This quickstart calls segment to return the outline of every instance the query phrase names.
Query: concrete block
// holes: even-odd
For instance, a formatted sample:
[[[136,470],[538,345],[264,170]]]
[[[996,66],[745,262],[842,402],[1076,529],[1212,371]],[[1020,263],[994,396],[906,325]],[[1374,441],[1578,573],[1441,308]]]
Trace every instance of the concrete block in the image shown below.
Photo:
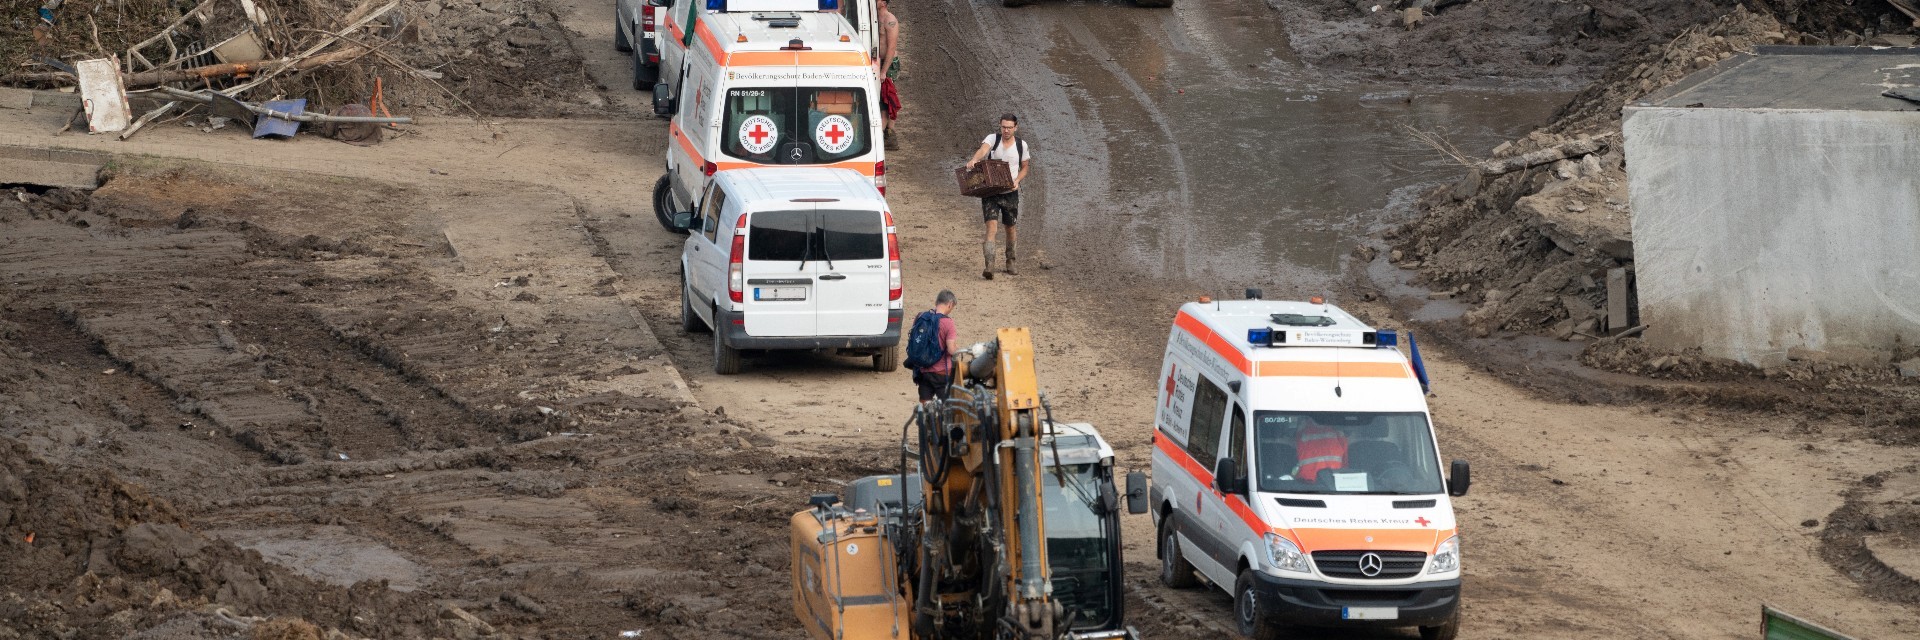
[[[106,157],[89,153],[10,146],[0,146],[0,176],[6,176],[5,182],[15,184],[27,184],[70,189],[94,189],[100,186],[99,174],[106,164]]]
[[[1614,268],[1608,270],[1606,279],[1607,287],[1606,310],[1609,328],[1616,333],[1631,327],[1631,308],[1629,304],[1630,291],[1626,268]]]
[[[34,93],[28,90],[9,88],[0,88],[0,108],[25,110],[32,107],[34,99]]]

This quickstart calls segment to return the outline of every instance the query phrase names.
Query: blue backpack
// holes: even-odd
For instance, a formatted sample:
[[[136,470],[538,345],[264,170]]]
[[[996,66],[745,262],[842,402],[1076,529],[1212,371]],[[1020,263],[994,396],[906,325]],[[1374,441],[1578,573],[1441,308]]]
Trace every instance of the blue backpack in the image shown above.
[[[931,367],[948,356],[945,345],[940,340],[940,322],[947,316],[930,310],[923,312],[916,317],[910,330],[904,363],[908,368],[917,370]]]

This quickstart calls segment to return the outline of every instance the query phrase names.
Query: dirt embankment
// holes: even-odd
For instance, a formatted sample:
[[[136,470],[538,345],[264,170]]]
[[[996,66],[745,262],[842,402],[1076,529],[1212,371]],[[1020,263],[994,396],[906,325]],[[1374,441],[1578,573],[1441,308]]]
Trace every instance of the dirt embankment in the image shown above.
[[[1307,0],[1299,2],[1268,1],[1288,21],[1292,47],[1305,61],[1327,69],[1349,71],[1377,77],[1423,82],[1487,84],[1496,77],[1503,88],[1527,82],[1561,85],[1578,85],[1611,65],[1624,54],[1671,37],[1675,33],[1725,11],[1733,3],[1723,0],[1595,0],[1587,2],[1536,2],[1525,0],[1480,0],[1463,4],[1425,0]],[[1428,7],[1409,25],[1410,7]],[[1436,13],[1431,6],[1446,5]]]

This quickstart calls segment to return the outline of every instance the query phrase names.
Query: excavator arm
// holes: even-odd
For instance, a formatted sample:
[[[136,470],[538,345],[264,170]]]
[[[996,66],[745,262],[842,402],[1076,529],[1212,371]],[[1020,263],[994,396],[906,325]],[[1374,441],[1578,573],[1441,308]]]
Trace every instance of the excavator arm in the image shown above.
[[[1053,598],[1042,508],[1040,430],[1045,418],[1034,367],[1032,337],[1026,328],[1002,328],[994,340],[977,347],[943,407],[920,415],[923,492],[926,500],[921,522],[921,569],[916,608],[916,629],[922,637],[1039,640],[1053,640],[1064,612]]]

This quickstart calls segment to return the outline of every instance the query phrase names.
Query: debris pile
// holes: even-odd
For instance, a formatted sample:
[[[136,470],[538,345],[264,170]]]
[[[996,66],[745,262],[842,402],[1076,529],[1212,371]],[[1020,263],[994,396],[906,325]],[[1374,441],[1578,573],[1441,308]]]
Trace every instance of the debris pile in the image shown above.
[[[1772,18],[1737,8],[1724,17],[1684,31],[1670,43],[1627,58],[1562,109],[1551,125],[1493,149],[1493,158],[1473,164],[1461,182],[1434,190],[1419,202],[1422,216],[1388,233],[1394,264],[1419,271],[1416,282],[1474,307],[1464,317],[1470,334],[1483,338],[1497,331],[1547,333],[1563,340],[1590,340],[1630,330],[1634,325],[1630,287],[1633,265],[1626,173],[1618,142],[1620,106],[1755,45],[1787,43],[1786,28]]]
[[[157,86],[215,92],[257,103],[283,98],[305,99],[310,110],[321,114],[352,103],[368,106],[377,117],[403,113],[461,115],[553,115],[552,102],[573,103],[588,111],[603,104],[554,12],[538,0],[128,0],[116,3],[50,2],[32,18],[34,27],[0,34],[0,86],[71,91],[84,83],[83,61],[107,60],[118,72],[118,81],[131,95],[135,113],[174,101],[171,97],[141,94]],[[26,26],[28,15],[15,15],[15,25]]]

